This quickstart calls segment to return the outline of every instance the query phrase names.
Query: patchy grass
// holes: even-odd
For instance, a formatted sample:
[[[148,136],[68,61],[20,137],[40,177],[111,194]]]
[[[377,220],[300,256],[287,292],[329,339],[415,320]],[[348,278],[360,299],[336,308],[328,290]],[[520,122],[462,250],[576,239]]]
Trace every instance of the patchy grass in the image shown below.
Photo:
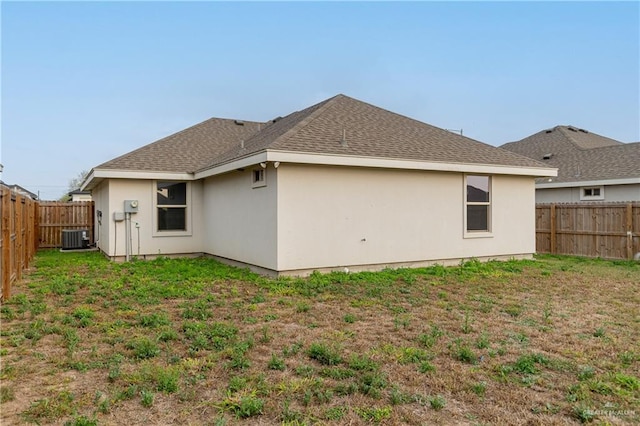
[[[14,297],[0,307],[0,424],[23,424],[265,424],[573,424],[593,421],[605,424],[635,424],[640,421],[640,323],[638,319],[640,268],[639,264],[543,255],[535,261],[466,262],[456,267],[387,270],[379,272],[314,274],[307,278],[269,279],[207,259],[168,259],[122,264],[110,263],[97,253],[65,253],[40,251],[35,266],[14,290]]]

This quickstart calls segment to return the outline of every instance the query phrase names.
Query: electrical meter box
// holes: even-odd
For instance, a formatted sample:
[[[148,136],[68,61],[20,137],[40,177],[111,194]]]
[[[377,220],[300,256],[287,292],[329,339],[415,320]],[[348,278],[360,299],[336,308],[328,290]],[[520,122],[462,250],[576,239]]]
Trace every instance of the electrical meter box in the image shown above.
[[[124,212],[114,212],[113,215],[113,219],[115,222],[119,222],[124,221],[125,217],[125,216]]]
[[[127,213],[137,213],[138,211],[138,200],[125,200],[124,203],[124,212]]]

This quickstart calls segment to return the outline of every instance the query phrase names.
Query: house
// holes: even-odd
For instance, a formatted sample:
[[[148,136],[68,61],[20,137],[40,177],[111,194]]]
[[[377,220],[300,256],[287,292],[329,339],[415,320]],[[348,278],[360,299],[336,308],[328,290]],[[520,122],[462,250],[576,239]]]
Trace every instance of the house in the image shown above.
[[[535,215],[534,178],[556,176],[556,169],[542,163],[391,112],[343,95],[339,95],[302,110],[265,122],[212,118],[93,168],[81,188],[91,190],[97,213],[98,248],[111,258],[205,254],[267,274],[304,275],[316,270],[374,270],[383,268],[455,263],[467,258],[494,259],[530,257],[535,251]]]
[[[70,192],[68,194],[69,198],[70,196],[70,201],[74,202],[91,201],[92,201],[91,191],[83,191],[78,189]]]
[[[544,130],[518,141],[505,144],[501,148],[538,160],[558,169],[557,177],[537,178],[536,183],[536,203],[567,202],[621,202],[640,201],[640,143],[624,143],[572,126],[557,126],[551,129]]]
[[[38,200],[38,195],[17,184],[10,185],[5,183],[1,180],[0,181],[0,185],[3,185],[7,187],[12,191],[19,194],[32,200]]]

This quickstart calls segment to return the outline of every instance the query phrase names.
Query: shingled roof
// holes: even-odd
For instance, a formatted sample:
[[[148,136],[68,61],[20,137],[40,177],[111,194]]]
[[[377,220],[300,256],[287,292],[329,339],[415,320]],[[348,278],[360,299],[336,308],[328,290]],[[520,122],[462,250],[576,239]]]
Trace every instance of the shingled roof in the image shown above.
[[[559,169],[557,178],[553,178],[553,183],[568,182],[593,181],[632,178],[640,178],[640,142],[628,144],[571,126],[557,126],[551,129],[544,130],[516,142],[504,144],[500,147],[536,160],[541,160],[550,167],[555,167]],[[551,179],[545,178],[539,182],[549,183]]]
[[[264,123],[244,121],[239,126],[237,120],[211,119],[100,165],[95,169],[138,170],[147,171],[192,172],[205,170],[264,151],[277,151],[423,161],[447,163],[493,165],[519,167],[548,168],[546,164],[521,156],[383,109],[340,94],[310,107]]]

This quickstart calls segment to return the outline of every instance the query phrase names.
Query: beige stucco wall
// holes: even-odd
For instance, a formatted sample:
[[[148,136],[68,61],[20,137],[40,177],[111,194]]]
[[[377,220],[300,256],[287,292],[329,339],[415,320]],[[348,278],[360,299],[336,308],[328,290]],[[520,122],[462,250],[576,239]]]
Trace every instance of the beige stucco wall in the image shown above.
[[[96,233],[95,238],[97,247],[105,253],[109,253],[110,249],[109,240],[110,242],[109,233],[111,228],[111,223],[106,212],[109,210],[109,181],[107,180],[101,182],[97,187],[92,190],[92,196],[94,203],[94,208],[96,216],[95,221],[95,227]],[[102,218],[99,222],[97,217],[98,211],[102,211]]]
[[[373,264],[387,264],[463,258],[530,254],[535,252],[535,218],[534,179],[528,177],[494,176],[492,184],[492,236],[488,238],[464,238],[464,183],[462,174],[454,173],[281,164],[278,173],[278,269],[282,271]]]
[[[557,203],[580,202],[581,187],[573,187],[569,188],[558,188],[536,189],[536,203]],[[604,186],[604,199],[595,201],[602,202],[619,202],[640,201],[640,184],[626,184],[624,185],[608,185]]]
[[[139,212],[131,215],[132,255],[159,255],[199,253],[203,251],[203,215],[202,194],[203,183],[199,181],[189,182],[188,186],[191,202],[187,210],[188,232],[155,232],[155,222],[156,208],[153,201],[156,196],[155,181],[149,180],[112,179],[103,182],[91,192],[95,201],[95,210],[102,210],[102,222],[100,236],[99,248],[110,257],[120,257],[125,255],[125,222],[114,222],[114,212],[124,212],[124,200],[139,200]],[[135,228],[138,223],[140,228]]]
[[[241,171],[236,171],[208,178],[204,182],[204,251],[209,254],[235,260],[273,270],[277,270],[277,202],[278,184],[277,171],[271,163],[266,170],[266,186],[253,188],[252,181],[252,167]]]

